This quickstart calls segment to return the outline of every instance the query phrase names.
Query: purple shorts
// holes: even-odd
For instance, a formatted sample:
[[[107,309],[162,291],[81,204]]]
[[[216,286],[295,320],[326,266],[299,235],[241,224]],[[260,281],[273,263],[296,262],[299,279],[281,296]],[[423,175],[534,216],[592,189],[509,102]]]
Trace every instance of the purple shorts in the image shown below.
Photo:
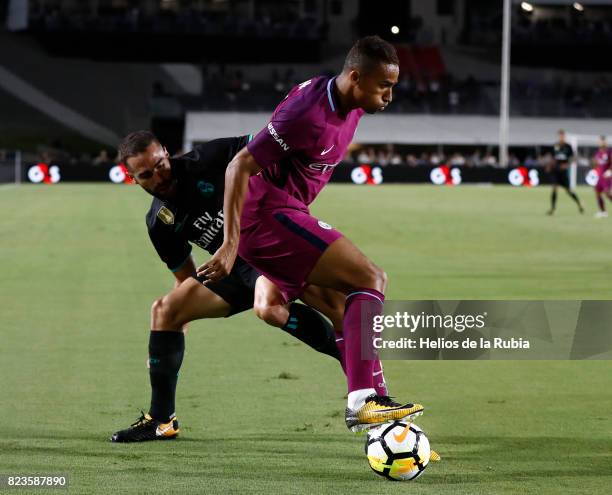
[[[285,194],[266,194],[266,201],[254,201],[253,194],[247,199],[241,222],[242,226],[238,253],[243,259],[279,287],[287,303],[299,297],[307,285],[308,276],[327,247],[343,235],[324,222],[310,215],[307,207],[292,198],[288,199]]]

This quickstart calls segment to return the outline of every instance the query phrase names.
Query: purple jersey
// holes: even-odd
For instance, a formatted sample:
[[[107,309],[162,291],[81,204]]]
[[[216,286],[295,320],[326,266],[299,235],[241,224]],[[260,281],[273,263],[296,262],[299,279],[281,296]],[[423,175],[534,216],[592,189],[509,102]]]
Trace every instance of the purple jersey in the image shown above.
[[[612,158],[611,154],[612,150],[606,148],[604,149],[598,149],[596,153],[594,158],[597,165],[597,169],[600,176],[609,169],[612,163],[611,162]]]
[[[344,117],[338,114],[338,108],[334,94],[335,78],[315,77],[293,88],[282,102],[276,108],[268,124],[246,147],[262,169],[261,173],[250,179],[249,195],[252,199],[263,198],[272,185],[281,190],[307,207],[312,202],[329,180],[336,165],[343,159],[352,140],[359,121],[364,112],[361,108],[353,110]],[[253,208],[254,202],[247,200],[246,208]]]

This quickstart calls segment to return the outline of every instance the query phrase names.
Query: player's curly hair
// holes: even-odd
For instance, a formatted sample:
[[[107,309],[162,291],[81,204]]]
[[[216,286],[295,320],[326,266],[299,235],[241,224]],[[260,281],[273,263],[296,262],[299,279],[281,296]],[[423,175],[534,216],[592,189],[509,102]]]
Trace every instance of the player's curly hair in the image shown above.
[[[127,160],[131,157],[133,157],[145,151],[150,144],[154,142],[160,143],[155,135],[151,132],[146,130],[140,130],[131,133],[124,137],[118,147],[119,161],[128,167]]]
[[[397,53],[393,45],[378,36],[375,35],[362,38],[357,41],[350,50],[345,60],[343,71],[359,70],[362,73],[368,73],[377,67],[379,63],[388,64],[399,65],[399,61]]]

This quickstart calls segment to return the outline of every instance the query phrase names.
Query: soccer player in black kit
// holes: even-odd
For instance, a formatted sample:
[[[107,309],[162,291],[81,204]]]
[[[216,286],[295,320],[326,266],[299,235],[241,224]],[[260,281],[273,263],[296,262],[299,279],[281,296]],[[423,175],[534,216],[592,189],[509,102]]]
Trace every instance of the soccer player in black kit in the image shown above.
[[[554,145],[553,156],[553,163],[549,170],[551,172],[552,182],[551,207],[547,214],[552,216],[556,210],[557,190],[559,186],[563,187],[571,198],[575,201],[578,206],[580,214],[585,212],[577,195],[570,188],[568,173],[571,159],[574,153],[572,148],[565,140],[565,130],[558,130],[559,141]]]
[[[180,430],[175,414],[175,397],[178,373],[182,363],[185,346],[184,333],[188,322],[204,318],[226,317],[255,307],[256,314],[269,324],[279,327],[318,351],[340,359],[336,341],[337,335],[330,324],[314,307],[327,316],[336,326],[341,324],[345,304],[342,294],[309,285],[301,299],[308,305],[293,303],[289,305],[290,318],[282,323],[274,319],[273,308],[259,308],[257,302],[256,281],[261,275],[241,259],[237,259],[229,276],[217,282],[210,282],[196,275],[196,267],[191,255],[191,242],[212,254],[223,241],[223,207],[225,170],[234,155],[248,143],[250,136],[213,140],[180,157],[171,158],[153,134],[147,131],[139,131],[128,135],[119,146],[120,158],[135,181],[154,197],[146,221],[150,238],[160,258],[175,275],[175,287],[170,293],[154,302],[152,306],[148,364],[152,394],[150,410],[128,428],[114,433],[110,439],[114,442],[131,442],[175,438]]]

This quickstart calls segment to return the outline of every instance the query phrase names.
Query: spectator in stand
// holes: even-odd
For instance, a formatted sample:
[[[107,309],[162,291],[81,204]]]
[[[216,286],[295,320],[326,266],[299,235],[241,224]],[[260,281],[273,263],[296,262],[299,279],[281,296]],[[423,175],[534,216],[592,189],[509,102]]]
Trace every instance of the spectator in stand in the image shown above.
[[[93,165],[97,166],[101,166],[112,162],[109,155],[107,150],[106,149],[102,149],[99,153],[93,160]]]
[[[466,161],[463,155],[457,152],[456,152],[451,156],[450,161],[450,165],[453,166],[462,166],[466,164]]]
[[[513,168],[517,167],[521,165],[520,161],[515,154],[509,154],[508,159],[508,166],[512,168]]]
[[[365,163],[369,163],[369,156],[365,148],[361,148],[357,155],[356,161],[361,164]]]
[[[360,163],[371,164],[369,163],[374,163],[376,160],[376,153],[373,147],[368,147],[361,152],[364,153],[360,155],[360,158],[363,158],[363,160],[359,159]]]
[[[553,162],[553,158],[552,153],[548,152],[543,155],[541,155],[538,159],[538,165],[544,167],[551,167]]]
[[[403,165],[404,163],[400,154],[398,153],[393,153],[391,156],[389,164],[392,165]]]
[[[483,161],[480,152],[480,150],[475,150],[469,157],[466,162],[466,165],[470,167],[479,167],[483,165]]]
[[[420,166],[426,166],[430,164],[431,163],[430,156],[427,152],[422,152],[417,161],[417,165]]]
[[[435,152],[430,155],[429,162],[429,164],[434,166],[443,165],[446,160],[446,158],[443,153],[437,153]]]
[[[527,155],[527,156],[523,162],[523,166],[528,167],[526,168],[531,168],[535,166],[537,166],[538,162],[533,156],[529,155]]]
[[[495,167],[498,165],[497,162],[497,157],[491,153],[487,153],[487,154],[484,158],[484,164],[487,166],[491,166]]]
[[[379,165],[383,167],[387,166],[388,165],[390,160],[390,156],[388,152],[385,150],[380,149],[382,150],[379,150],[376,156],[375,162]]]
[[[411,167],[415,167],[419,165],[419,162],[414,154],[407,154],[406,157],[405,163],[409,166]]]

